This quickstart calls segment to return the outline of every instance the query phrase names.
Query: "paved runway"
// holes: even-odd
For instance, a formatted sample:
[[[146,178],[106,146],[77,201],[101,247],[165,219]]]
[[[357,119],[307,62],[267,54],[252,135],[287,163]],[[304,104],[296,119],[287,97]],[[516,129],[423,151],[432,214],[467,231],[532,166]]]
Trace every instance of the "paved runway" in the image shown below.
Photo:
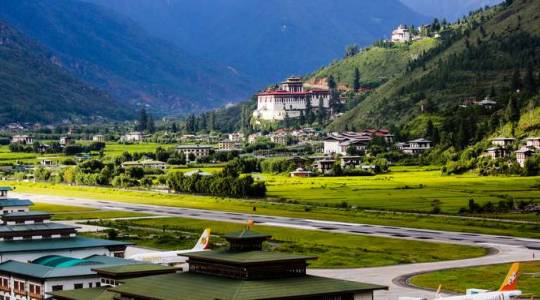
[[[483,246],[497,249],[498,253],[488,256],[465,260],[391,266],[375,268],[319,270],[311,269],[309,273],[339,278],[386,285],[390,287],[390,291],[377,292],[376,300],[394,300],[401,296],[425,297],[431,299],[435,297],[435,293],[403,286],[397,282],[397,278],[413,273],[430,271],[450,268],[530,260],[534,251],[540,258],[540,240],[502,236],[430,230],[398,227],[327,221],[257,215],[229,212],[138,204],[67,197],[13,193],[14,197],[29,199],[36,202],[89,207],[97,209],[119,210],[146,213],[165,216],[172,216],[210,220],[243,223],[252,218],[257,224],[284,227],[368,235],[396,238]]]

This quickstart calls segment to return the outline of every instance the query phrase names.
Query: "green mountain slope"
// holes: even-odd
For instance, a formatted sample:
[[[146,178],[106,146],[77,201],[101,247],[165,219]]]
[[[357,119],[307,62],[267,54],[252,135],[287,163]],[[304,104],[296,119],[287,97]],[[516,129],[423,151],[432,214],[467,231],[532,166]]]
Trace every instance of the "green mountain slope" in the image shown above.
[[[187,53],[177,46],[149,35],[143,28],[128,18],[94,4],[75,0],[19,0],[15,1],[0,1],[0,17],[17,29],[44,45],[54,53],[65,68],[79,78],[105,90],[126,103],[150,105],[152,110],[168,115],[172,115],[204,110],[221,106],[236,100],[244,99],[253,88],[248,79],[230,68]]]
[[[54,63],[56,58],[37,43],[31,40],[5,23],[0,22],[0,107],[0,124],[16,121],[23,121],[56,122],[66,119],[84,119],[101,117],[113,119],[123,119],[130,116],[125,105],[121,105],[115,101],[107,94],[82,82]]]
[[[496,94],[508,94],[510,86],[510,80],[514,71],[519,70],[523,74],[527,66],[531,65],[537,71],[540,65],[540,1],[514,0],[511,5],[502,5],[471,17],[467,23],[455,24],[453,32],[439,47],[433,49],[410,65],[410,71],[385,83],[356,107],[330,125],[330,129],[342,129],[351,124],[358,128],[369,126],[404,125],[418,117],[421,113],[423,108],[433,114],[457,108],[467,97],[483,97],[492,91]],[[501,105],[505,105],[507,99],[496,99]]]
[[[346,86],[350,88],[353,80],[354,68],[358,68],[361,74],[361,80],[362,84],[373,85],[378,85],[380,82],[399,75],[404,72],[409,62],[417,58],[423,53],[431,49],[437,45],[437,40],[432,38],[425,38],[425,39],[413,42],[412,44],[398,44],[386,47],[375,46],[365,49],[358,54],[341,60],[321,69],[308,77],[309,83],[316,83],[327,78],[332,75],[338,84]]]

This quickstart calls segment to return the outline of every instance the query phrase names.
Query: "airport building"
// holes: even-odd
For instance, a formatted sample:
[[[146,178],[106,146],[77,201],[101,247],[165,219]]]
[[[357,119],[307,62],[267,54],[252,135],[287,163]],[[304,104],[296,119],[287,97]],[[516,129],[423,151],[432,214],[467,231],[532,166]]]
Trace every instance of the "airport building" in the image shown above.
[[[372,300],[374,291],[388,288],[384,286],[307,275],[306,270],[309,261],[317,257],[262,251],[263,242],[269,239],[269,235],[261,234],[248,230],[223,236],[229,243],[229,248],[220,250],[196,252],[181,255],[188,257],[189,271],[182,273],[174,273],[119,280],[108,288],[105,287],[56,292],[52,292],[53,299],[68,300],[99,299],[103,300],[124,299],[134,300],[151,299],[181,299],[185,300],[214,299],[229,300],[288,299],[321,300],[331,299],[352,300]]]
[[[29,200],[9,198],[8,193],[11,189],[7,187],[0,187],[0,206],[2,210],[0,217],[0,263],[11,260],[23,262],[32,261],[47,255],[57,255],[81,258],[97,255],[123,257],[128,243],[124,242],[89,238],[77,236],[77,226],[50,222],[51,214],[37,211],[30,211],[29,207],[34,204]]]

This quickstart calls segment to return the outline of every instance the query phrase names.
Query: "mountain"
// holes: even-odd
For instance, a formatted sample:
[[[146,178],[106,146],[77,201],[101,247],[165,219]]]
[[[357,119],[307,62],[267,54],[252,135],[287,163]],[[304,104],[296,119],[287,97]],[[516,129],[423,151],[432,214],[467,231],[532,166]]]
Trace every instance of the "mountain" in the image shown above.
[[[125,106],[118,103],[107,94],[78,80],[67,71],[57,64],[57,58],[45,48],[4,22],[0,22],[0,105],[2,109],[0,113],[0,124],[19,121],[40,122],[59,122],[66,119],[95,119],[99,118],[120,119],[131,117],[130,113]]]
[[[429,16],[436,17],[440,19],[445,19],[449,21],[454,21],[464,16],[469,14],[469,12],[487,6],[492,6],[500,3],[504,0],[401,0],[402,3],[408,6],[417,12]]]
[[[51,49],[61,65],[79,78],[107,91],[114,96],[129,104],[144,104],[164,114],[180,114],[217,107],[233,101],[243,99],[253,88],[248,79],[230,68],[187,53],[171,43],[159,39],[152,36],[130,19],[94,4],[73,0],[19,0],[15,1],[0,1],[0,17],[24,33]]]
[[[392,29],[401,23],[409,24],[414,23],[418,24],[428,22],[429,18],[413,11],[398,0],[361,1],[351,0],[197,0],[86,0],[102,5],[127,16],[138,23],[151,33],[195,54],[221,62],[244,74],[248,74],[262,87],[293,74],[304,74],[320,67],[335,59],[342,57],[346,45],[355,43],[361,46],[370,44],[374,41],[389,36]]]
[[[516,97],[522,101],[529,101],[525,97],[528,93],[514,93],[520,86],[522,81],[534,82],[540,63],[540,1],[515,0],[470,17],[464,22],[452,25],[439,45],[410,63],[403,74],[392,79],[378,88],[356,107],[331,124],[330,129],[342,129],[353,126],[359,129],[366,126],[411,125],[420,119],[441,118],[440,123],[446,120],[455,119],[457,125],[469,125],[488,126],[485,124],[475,124],[480,117],[480,111],[467,112],[460,109],[465,99],[489,96],[498,102],[497,108],[505,108],[509,100]],[[498,111],[490,115],[489,126],[496,127],[503,118],[504,112]],[[467,134],[481,128],[464,129]],[[462,114],[467,118],[454,119]],[[525,74],[531,74],[528,81]]]

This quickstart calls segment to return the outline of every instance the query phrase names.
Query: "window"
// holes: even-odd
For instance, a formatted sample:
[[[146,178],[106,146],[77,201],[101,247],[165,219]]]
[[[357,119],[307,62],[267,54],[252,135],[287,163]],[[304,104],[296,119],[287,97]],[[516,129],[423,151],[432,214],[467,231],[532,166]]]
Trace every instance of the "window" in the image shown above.
[[[77,283],[75,284],[74,285],[74,289],[82,289],[83,288],[83,284],[81,283]]]
[[[63,285],[56,285],[52,286],[52,291],[59,291],[63,290]]]
[[[14,280],[14,286],[15,292],[24,293],[25,291],[25,282],[17,280]]]
[[[3,277],[1,277],[0,280],[0,287],[5,289],[9,289],[10,287],[9,282],[9,278]]]
[[[41,293],[41,286],[37,284],[30,283],[29,286],[29,291],[31,294],[40,295]]]

